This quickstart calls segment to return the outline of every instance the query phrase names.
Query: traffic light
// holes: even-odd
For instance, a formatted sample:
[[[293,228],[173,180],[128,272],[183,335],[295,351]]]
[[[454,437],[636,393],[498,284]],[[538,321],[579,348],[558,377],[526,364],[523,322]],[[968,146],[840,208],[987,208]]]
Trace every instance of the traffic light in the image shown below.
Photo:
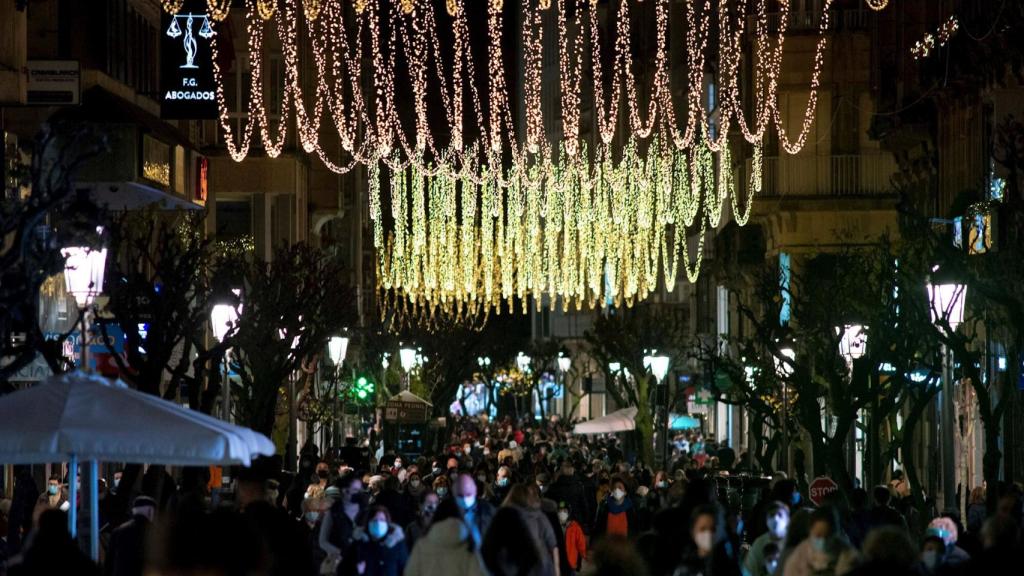
[[[375,392],[375,385],[373,381],[364,376],[359,376],[352,385],[349,391],[352,399],[358,402],[368,402],[372,400]]]

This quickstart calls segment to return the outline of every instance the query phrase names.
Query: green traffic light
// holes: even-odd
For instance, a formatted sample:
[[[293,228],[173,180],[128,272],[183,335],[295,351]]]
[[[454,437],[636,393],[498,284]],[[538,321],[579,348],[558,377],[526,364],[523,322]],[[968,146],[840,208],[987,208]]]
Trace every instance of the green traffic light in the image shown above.
[[[365,399],[367,396],[367,391],[361,389],[357,391],[357,397],[360,399]]]
[[[365,387],[367,383],[367,379],[364,377],[359,377],[357,380],[357,385],[360,389],[361,388]]]

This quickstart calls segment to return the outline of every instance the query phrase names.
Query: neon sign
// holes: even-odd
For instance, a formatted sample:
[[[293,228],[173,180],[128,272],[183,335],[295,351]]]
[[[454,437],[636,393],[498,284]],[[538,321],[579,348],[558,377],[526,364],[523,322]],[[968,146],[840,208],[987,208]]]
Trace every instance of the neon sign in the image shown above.
[[[205,11],[207,2],[185,2],[187,10],[163,16],[162,75],[161,105],[163,118],[190,119],[216,118],[216,94],[212,68],[212,53],[209,40],[215,35],[211,19]]]

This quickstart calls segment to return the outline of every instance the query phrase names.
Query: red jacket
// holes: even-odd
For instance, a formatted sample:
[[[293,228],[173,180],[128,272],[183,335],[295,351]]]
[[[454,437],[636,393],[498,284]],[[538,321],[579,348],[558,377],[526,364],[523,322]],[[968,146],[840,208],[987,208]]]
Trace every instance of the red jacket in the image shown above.
[[[586,557],[587,551],[586,539],[579,523],[574,520],[570,520],[565,528],[565,535],[566,555],[570,566],[575,572],[580,569],[582,559]]]

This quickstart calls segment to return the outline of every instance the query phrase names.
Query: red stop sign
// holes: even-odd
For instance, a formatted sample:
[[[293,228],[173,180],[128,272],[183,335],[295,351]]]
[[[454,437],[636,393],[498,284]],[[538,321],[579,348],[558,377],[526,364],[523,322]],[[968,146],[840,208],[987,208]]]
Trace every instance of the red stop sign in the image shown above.
[[[838,491],[839,487],[835,481],[828,477],[823,476],[815,479],[809,486],[809,496],[811,501],[817,506],[821,506],[824,500],[828,495]]]

